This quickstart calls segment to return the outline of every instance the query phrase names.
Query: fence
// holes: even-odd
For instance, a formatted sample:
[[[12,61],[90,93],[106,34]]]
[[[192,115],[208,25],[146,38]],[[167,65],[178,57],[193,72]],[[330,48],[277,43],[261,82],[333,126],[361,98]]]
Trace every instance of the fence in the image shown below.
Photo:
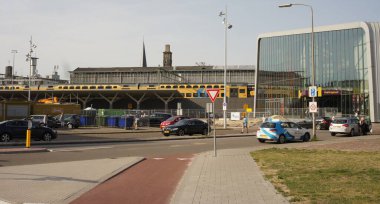
[[[136,121],[139,127],[159,126],[160,122],[155,118],[149,117],[155,113],[166,113],[172,115],[177,115],[177,109],[171,109],[166,111],[162,109],[141,110],[119,109],[98,109],[100,110],[82,111],[80,118],[81,126],[104,127],[130,128],[134,128]],[[284,108],[282,116],[292,119],[310,119],[312,115],[308,110],[308,108]],[[203,109],[182,109],[182,115],[192,118],[198,118],[203,120],[207,120],[209,114]],[[315,116],[345,116],[339,113],[337,108],[319,108]],[[277,110],[266,109],[264,112],[256,112],[256,118],[268,117],[279,111]],[[226,117],[228,122],[231,122],[231,113],[236,112],[244,113],[244,109],[231,109],[226,112]],[[215,112],[215,117],[217,120],[223,118],[223,112],[220,110]],[[253,113],[245,113],[250,118],[254,118]]]

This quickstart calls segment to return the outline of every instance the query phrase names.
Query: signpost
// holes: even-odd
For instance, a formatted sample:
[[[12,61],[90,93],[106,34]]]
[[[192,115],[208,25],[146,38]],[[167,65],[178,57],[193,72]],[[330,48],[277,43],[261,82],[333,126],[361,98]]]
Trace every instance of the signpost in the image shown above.
[[[212,102],[213,121],[214,137],[214,157],[218,156],[217,155],[216,150],[216,137],[215,120],[215,108],[214,103],[218,95],[220,90],[218,89],[206,89],[207,93],[209,97]],[[224,103],[223,106],[224,108]]]

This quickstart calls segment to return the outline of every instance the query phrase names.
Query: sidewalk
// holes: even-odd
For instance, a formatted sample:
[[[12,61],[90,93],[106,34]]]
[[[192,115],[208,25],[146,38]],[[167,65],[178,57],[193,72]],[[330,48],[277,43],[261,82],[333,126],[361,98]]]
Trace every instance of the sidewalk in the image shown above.
[[[0,203],[68,203],[78,197],[92,188],[124,170],[143,160],[143,157],[126,157],[122,158],[115,158],[66,162],[18,166],[0,167]]]
[[[263,175],[249,153],[253,149],[231,149],[227,150],[221,150],[217,151],[217,157],[214,157],[214,152],[208,152],[200,154],[195,158],[183,177],[178,187],[176,192],[172,198],[171,204],[191,204],[196,203],[213,204],[234,203],[245,204],[254,203],[258,204],[275,203],[289,203],[284,197],[275,190],[271,183],[265,180]]]
[[[253,148],[232,149],[218,150],[217,157],[214,157],[214,152],[207,152],[199,154],[192,162],[190,166],[187,170],[178,186],[176,191],[171,200],[171,204],[211,204],[234,203],[250,204],[251,203],[265,204],[270,203],[288,203],[287,199],[277,192],[271,183],[264,179],[264,176],[249,153],[256,150],[271,148],[308,148],[338,144],[340,145],[350,143],[360,142],[369,143],[380,140],[380,135],[371,135],[364,137],[346,137],[334,140],[301,143],[291,143],[283,145],[269,144]]]

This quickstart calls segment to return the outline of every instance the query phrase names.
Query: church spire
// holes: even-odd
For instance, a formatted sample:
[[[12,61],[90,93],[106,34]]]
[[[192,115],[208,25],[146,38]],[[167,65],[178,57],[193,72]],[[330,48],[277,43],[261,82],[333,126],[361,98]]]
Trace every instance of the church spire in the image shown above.
[[[143,39],[143,56],[142,67],[147,67],[146,55],[145,50],[145,44]]]

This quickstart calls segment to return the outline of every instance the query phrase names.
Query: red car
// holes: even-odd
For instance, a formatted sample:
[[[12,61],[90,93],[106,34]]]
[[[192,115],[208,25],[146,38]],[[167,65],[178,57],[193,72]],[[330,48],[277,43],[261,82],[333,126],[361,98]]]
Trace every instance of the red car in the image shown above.
[[[181,116],[173,116],[164,121],[160,124],[160,128],[162,129],[169,125],[172,125],[179,121],[183,119],[189,119],[189,117]]]

